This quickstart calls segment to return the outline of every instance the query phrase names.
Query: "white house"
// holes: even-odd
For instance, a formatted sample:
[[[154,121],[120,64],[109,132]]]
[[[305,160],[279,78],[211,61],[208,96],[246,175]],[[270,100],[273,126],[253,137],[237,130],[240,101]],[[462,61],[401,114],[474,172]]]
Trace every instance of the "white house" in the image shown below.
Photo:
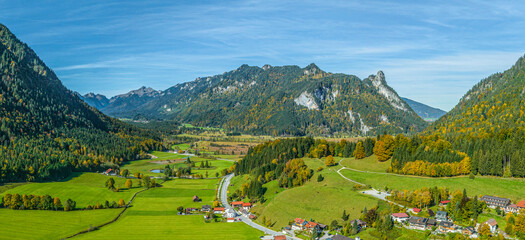
[[[409,217],[407,213],[393,213],[392,216],[393,221],[401,223],[402,222],[408,221]]]

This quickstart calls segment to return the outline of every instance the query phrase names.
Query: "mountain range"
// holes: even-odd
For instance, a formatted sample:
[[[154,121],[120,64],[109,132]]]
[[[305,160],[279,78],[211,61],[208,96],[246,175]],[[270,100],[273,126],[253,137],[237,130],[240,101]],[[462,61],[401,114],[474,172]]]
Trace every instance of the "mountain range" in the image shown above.
[[[312,63],[306,67],[290,66],[275,67],[268,65],[261,67],[244,65],[232,71],[213,76],[198,78],[193,81],[178,84],[163,91],[158,91],[145,87],[108,99],[103,96],[91,93],[81,96],[86,102],[111,116],[121,118],[133,118],[140,117],[175,120],[200,126],[220,127],[228,130],[260,134],[292,135],[345,133],[354,135],[373,134],[385,131],[396,133],[420,131],[427,125],[395,91],[387,85],[384,73],[380,71],[376,74],[362,80],[355,76],[325,72]]]

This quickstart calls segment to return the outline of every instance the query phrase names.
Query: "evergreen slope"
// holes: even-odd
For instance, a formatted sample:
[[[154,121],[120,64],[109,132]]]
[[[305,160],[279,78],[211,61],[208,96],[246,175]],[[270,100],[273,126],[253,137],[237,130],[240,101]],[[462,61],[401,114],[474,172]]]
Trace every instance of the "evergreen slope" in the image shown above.
[[[353,135],[363,135],[381,133],[385,131],[393,133],[413,132],[421,130],[427,125],[386,83],[384,75],[381,71],[363,80],[351,75],[327,73],[318,68],[314,63],[304,68],[293,66],[274,67],[267,65],[261,68],[244,65],[235,70],[226,73],[176,85],[152,97],[142,105],[128,104],[127,107],[108,105],[101,111],[116,117],[133,118],[137,115],[174,120],[200,126],[220,127],[232,131],[245,132],[258,134],[291,135],[343,133]]]
[[[525,177],[525,152],[523,148],[525,140],[525,60],[522,56],[514,66],[502,73],[494,74],[481,81],[468,91],[456,106],[449,112],[426,129],[418,138],[402,141],[396,144],[397,148],[394,152],[391,171],[400,173],[433,176],[439,176],[439,172],[443,169],[447,170],[444,175],[455,175],[467,173],[511,177]],[[453,167],[455,162],[457,167]]]
[[[106,116],[97,110],[88,106],[72,92],[64,87],[53,71],[46,66],[33,50],[19,40],[4,26],[0,24],[0,146],[0,160],[3,164],[0,169],[0,182],[52,180],[60,179],[68,175],[72,170],[93,170],[99,168],[105,162],[118,163],[122,161],[136,159],[141,152],[150,148],[159,148],[160,144],[149,137],[156,137],[145,131],[138,129]]]

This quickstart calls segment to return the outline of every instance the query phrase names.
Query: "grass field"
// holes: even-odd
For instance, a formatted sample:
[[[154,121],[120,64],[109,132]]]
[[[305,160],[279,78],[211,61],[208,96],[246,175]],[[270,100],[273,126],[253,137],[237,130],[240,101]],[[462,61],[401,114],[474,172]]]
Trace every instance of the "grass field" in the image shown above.
[[[461,190],[466,189],[469,196],[478,195],[492,195],[509,198],[514,201],[523,200],[525,197],[525,179],[509,179],[493,177],[476,177],[473,181],[467,177],[440,178],[419,177],[377,173],[366,173],[354,171],[346,169],[341,171],[343,175],[351,179],[365,184],[369,184],[378,189],[384,189],[386,185],[389,189],[402,190],[406,189],[411,190],[420,189],[423,187],[445,187],[452,190]]]
[[[77,239],[164,239],[169,238],[180,239],[255,239],[264,234],[243,223],[204,223],[202,215],[194,215],[180,216],[176,214],[178,206],[191,207],[199,207],[205,204],[211,204],[215,196],[215,192],[219,181],[218,179],[191,180],[187,179],[177,179],[164,183],[162,188],[157,188],[149,190],[138,195],[132,207],[124,214],[120,220],[115,223],[93,232],[77,237]],[[200,203],[195,203],[191,200],[193,195],[197,195],[204,200]]]
[[[111,209],[91,210],[66,212],[54,211],[20,210],[0,209],[0,221],[3,225],[0,229],[0,239],[60,239],[89,228],[91,225],[95,226],[109,221],[116,217],[122,209]]]
[[[263,216],[275,224],[271,227],[277,230],[287,225],[289,221],[299,217],[309,220],[313,219],[321,223],[330,224],[332,220],[339,220],[344,210],[350,214],[350,218],[354,219],[359,217],[364,207],[370,208],[378,204],[377,199],[358,193],[352,190],[354,185],[340,177],[332,168],[314,173],[314,177],[303,186],[288,189],[279,188],[276,180],[269,182],[264,185],[267,189],[265,196],[266,202],[262,205],[258,202],[251,211],[259,215],[257,221],[261,221]],[[245,180],[247,176],[238,176],[233,179],[231,183],[235,185],[230,187],[230,193],[239,187]],[[317,167],[323,165],[323,161],[316,159],[304,159],[309,167]],[[320,172],[326,178],[321,182],[317,182],[317,177]]]
[[[87,205],[93,205],[97,203],[104,204],[104,200],[113,201],[118,203],[119,199],[129,200],[135,192],[139,191],[141,188],[124,189],[124,184],[127,179],[113,177],[117,186],[121,186],[121,191],[117,192],[110,191],[105,187],[105,183],[109,177],[101,174],[93,173],[73,173],[73,175],[64,181],[58,182],[34,183],[28,183],[8,190],[1,194],[9,193],[13,194],[17,193],[22,194],[49,195],[53,197],[59,197],[63,203],[69,198],[77,202],[77,207],[84,207]]]
[[[159,169],[164,169],[167,163],[171,168],[176,167],[174,168],[184,167],[188,166],[183,162],[175,163],[170,163],[166,160],[172,160],[166,158],[162,159],[158,158],[156,159],[151,159],[139,160],[127,162],[122,165],[121,169],[128,169],[132,176],[136,171],[144,175],[153,176],[164,176],[164,173],[154,173],[150,170]],[[224,160],[214,160],[197,157],[190,157],[191,161],[195,162],[196,167],[192,169],[192,173],[202,174],[204,177],[206,172],[208,172],[210,178],[215,177],[215,173],[220,173],[223,169],[228,168],[234,163],[232,161]],[[211,164],[212,168],[206,169],[207,168],[198,169],[201,161],[207,161]],[[163,161],[165,164],[158,163],[156,162]],[[167,154],[176,155],[171,153]]]
[[[380,162],[378,161],[376,156],[375,155],[371,155],[371,156],[361,159],[349,158],[345,158],[345,159],[341,161],[341,164],[346,167],[359,170],[373,172],[382,172],[384,173],[389,168],[391,164],[391,160],[386,161],[384,162]]]

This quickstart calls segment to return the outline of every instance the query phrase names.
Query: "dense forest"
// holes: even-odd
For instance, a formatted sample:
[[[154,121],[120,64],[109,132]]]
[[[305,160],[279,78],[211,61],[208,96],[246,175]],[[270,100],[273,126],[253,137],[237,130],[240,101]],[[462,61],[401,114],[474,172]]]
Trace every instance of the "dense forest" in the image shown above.
[[[146,130],[142,130],[108,117],[86,104],[75,94],[64,87],[58,78],[28,46],[20,41],[4,26],[0,25],[0,158],[2,164],[0,170],[0,182],[57,180],[68,176],[72,171],[97,170],[105,164],[117,164],[123,161],[133,160],[144,157],[146,151],[162,148],[157,134]]]
[[[234,165],[236,174],[249,174],[262,183],[265,183],[274,180],[278,180],[280,187],[290,188],[303,185],[313,174],[313,170],[308,167],[301,158],[305,157],[320,158],[334,156],[346,157],[362,155],[362,158],[373,154],[375,143],[375,138],[367,138],[361,141],[355,142],[350,142],[343,139],[339,142],[322,140],[315,140],[309,136],[304,138],[288,138],[265,142],[249,149],[245,157]]]
[[[502,73],[495,74],[483,80],[466,93],[457,106],[419,135],[407,142],[397,143],[393,156],[391,171],[399,173],[432,176],[446,176],[472,174],[512,177],[525,177],[525,157],[523,149],[525,145],[525,60],[522,56],[513,67]]]
[[[427,125],[387,84],[382,72],[362,80],[353,75],[335,74],[322,71],[314,63],[306,67],[290,66],[274,67],[267,65],[262,68],[244,65],[235,70],[218,75],[196,79],[195,81],[179,84],[159,93],[152,90],[139,89],[123,95],[113,102],[101,108],[103,112],[115,117],[156,119],[173,120],[184,123],[190,123],[196,126],[224,128],[226,131],[256,134],[267,134],[276,136],[285,135],[301,136],[306,135],[338,134],[345,135],[373,135],[387,131],[391,133],[403,133],[420,131]],[[88,101],[95,105],[102,105],[96,102],[96,95],[92,94]]]

